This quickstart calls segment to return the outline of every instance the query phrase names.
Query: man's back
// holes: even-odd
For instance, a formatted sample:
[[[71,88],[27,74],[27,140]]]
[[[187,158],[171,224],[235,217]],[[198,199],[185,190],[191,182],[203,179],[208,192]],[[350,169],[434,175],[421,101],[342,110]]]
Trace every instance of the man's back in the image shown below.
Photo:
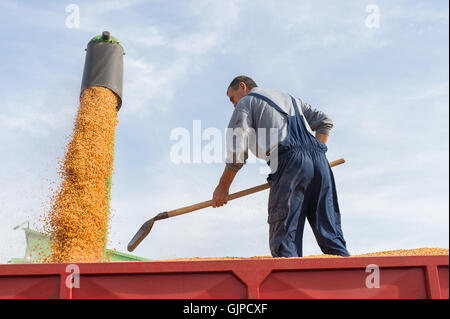
[[[291,95],[278,90],[266,89],[256,87],[250,90],[250,94],[242,98],[236,106],[228,126],[228,128],[235,130],[238,129],[242,135],[243,141],[234,145],[231,140],[227,140],[227,167],[233,170],[237,170],[241,168],[244,163],[236,163],[236,158],[241,159],[247,159],[248,155],[248,147],[254,155],[265,160],[268,160],[267,154],[271,154],[287,136],[287,119],[286,115],[295,116],[295,110],[292,101]],[[307,130],[312,134],[314,130],[321,131],[327,134],[333,125],[331,119],[324,113],[315,109],[311,108],[309,104],[303,103],[300,99],[296,98],[297,104],[302,107],[299,108],[300,115],[304,117]],[[266,97],[278,105],[285,114],[283,114],[271,106],[265,100],[252,96],[252,92]]]

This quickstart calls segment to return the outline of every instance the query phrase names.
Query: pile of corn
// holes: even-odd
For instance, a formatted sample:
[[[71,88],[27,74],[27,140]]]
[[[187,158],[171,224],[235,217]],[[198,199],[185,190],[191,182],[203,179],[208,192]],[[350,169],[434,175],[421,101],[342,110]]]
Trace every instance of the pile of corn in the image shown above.
[[[355,255],[350,256],[352,257],[373,257],[396,256],[415,256],[438,255],[449,255],[449,249],[437,248],[419,248],[417,249],[404,249],[385,251],[371,253],[367,253]],[[329,255],[323,254],[325,255],[313,255],[302,257],[305,258],[333,258],[341,256]]]
[[[393,256],[414,256],[437,255],[449,255],[449,249],[439,248],[419,248],[417,249],[405,249],[385,251],[372,253],[368,253],[356,255],[352,255],[351,257],[370,257]],[[268,256],[255,256],[247,258],[239,257],[225,257],[221,258],[215,257],[200,258],[202,257],[186,258],[177,259],[155,260],[158,261],[191,261],[214,260],[231,260],[254,259],[271,259],[274,257]],[[320,255],[312,255],[301,257],[302,258],[342,258],[344,257],[333,255],[329,255],[324,254]],[[299,258],[297,257],[289,257],[292,258]]]
[[[412,256],[435,255],[449,255],[449,249],[437,248],[421,248],[417,249],[404,249],[388,251],[385,251],[377,253],[367,253],[359,255],[357,256],[361,257],[365,257],[386,256]]]
[[[50,209],[47,215],[40,217],[44,232],[50,237],[51,253],[47,256],[42,256],[44,262],[93,262],[100,261],[106,246],[110,211],[109,202],[110,180],[113,167],[113,157],[114,135],[117,124],[117,109],[118,99],[114,93],[107,88],[99,87],[90,87],[82,92],[80,99],[80,105],[76,119],[72,138],[66,147],[65,157],[60,163],[59,173],[61,180],[61,184],[51,197]]]

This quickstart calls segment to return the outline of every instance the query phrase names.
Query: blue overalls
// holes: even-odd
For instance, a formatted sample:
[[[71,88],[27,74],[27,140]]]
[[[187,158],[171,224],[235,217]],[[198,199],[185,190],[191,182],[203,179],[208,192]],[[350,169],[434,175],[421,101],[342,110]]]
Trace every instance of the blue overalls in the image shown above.
[[[339,209],[334,177],[325,154],[327,150],[327,146],[318,140],[307,130],[303,117],[299,111],[296,100],[291,96],[296,115],[291,116],[283,110],[270,99],[260,94],[250,92],[249,95],[262,99],[287,117],[287,136],[278,146],[278,163],[277,170],[268,177],[270,189],[268,208],[269,242],[272,257],[302,257],[302,242],[305,219],[307,218],[316,239],[323,253],[332,255],[349,256],[341,227],[341,218]]]

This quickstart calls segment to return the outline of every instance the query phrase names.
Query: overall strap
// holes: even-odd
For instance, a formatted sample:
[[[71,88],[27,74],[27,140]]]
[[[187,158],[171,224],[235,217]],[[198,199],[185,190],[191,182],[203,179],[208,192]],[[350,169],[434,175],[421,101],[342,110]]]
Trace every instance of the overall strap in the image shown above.
[[[288,115],[288,113],[283,110],[276,104],[270,99],[267,97],[257,93],[249,93],[248,95],[256,97],[261,99],[268,103],[268,104],[274,108],[279,112],[285,115]]]
[[[292,101],[296,114],[297,115],[301,115],[301,113],[299,111],[298,106],[296,100],[292,95],[291,97]]]

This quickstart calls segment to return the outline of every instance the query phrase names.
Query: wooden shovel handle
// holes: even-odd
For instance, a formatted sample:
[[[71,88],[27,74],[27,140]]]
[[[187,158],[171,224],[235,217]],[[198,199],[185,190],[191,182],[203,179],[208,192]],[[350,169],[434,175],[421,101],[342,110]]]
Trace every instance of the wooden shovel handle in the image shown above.
[[[198,210],[212,206],[212,199],[207,201],[201,202],[196,204],[177,209],[167,212],[167,217],[172,217],[180,215]],[[267,183],[257,186],[244,190],[228,195],[228,200],[232,200],[252,194],[266,189],[270,188],[269,184]],[[330,167],[333,167],[345,163],[345,159],[339,159],[329,163]]]

